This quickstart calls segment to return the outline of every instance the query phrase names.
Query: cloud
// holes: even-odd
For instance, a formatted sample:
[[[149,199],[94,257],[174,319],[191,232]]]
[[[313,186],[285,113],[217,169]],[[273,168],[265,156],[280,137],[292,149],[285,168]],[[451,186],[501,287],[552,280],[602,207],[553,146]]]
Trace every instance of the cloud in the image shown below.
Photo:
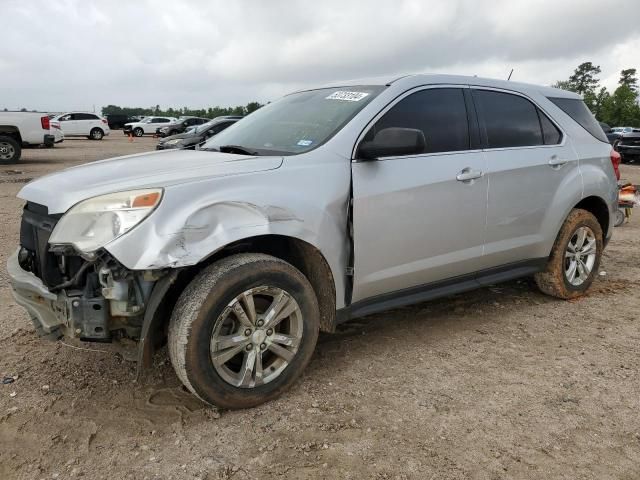
[[[341,79],[420,72],[448,72],[505,78],[513,67],[515,80],[546,84],[568,77],[579,63],[589,60],[602,66],[602,82],[614,88],[620,69],[639,66],[640,26],[635,15],[620,14],[629,11],[630,1],[610,0],[606,5],[579,1],[470,0],[373,2],[364,0],[311,2],[299,0],[260,2],[246,0],[224,1],[220,0],[108,2],[93,3],[79,0],[47,1],[3,0],[3,18],[12,20],[3,25],[3,43],[12,47],[0,52],[0,107],[52,110],[89,109],[112,103],[123,105],[203,106],[244,104],[252,100],[268,101],[295,89]]]

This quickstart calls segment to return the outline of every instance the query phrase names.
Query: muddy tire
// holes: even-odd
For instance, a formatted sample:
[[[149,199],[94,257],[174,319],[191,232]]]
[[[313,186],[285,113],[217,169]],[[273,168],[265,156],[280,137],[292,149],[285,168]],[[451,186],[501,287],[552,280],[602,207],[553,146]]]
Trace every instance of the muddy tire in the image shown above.
[[[603,241],[603,232],[596,218],[590,212],[580,209],[573,209],[562,226],[553,246],[548,262],[544,271],[535,275],[535,280],[540,290],[544,293],[558,298],[567,299],[578,297],[587,291],[597,274],[604,246]]]
[[[206,403],[229,409],[249,408],[277,398],[295,382],[311,359],[317,341],[319,329],[319,309],[315,294],[309,282],[303,274],[285,261],[263,254],[238,254],[221,260],[207,267],[194,278],[179,297],[170,319],[168,339],[169,355],[178,377],[189,390]]]

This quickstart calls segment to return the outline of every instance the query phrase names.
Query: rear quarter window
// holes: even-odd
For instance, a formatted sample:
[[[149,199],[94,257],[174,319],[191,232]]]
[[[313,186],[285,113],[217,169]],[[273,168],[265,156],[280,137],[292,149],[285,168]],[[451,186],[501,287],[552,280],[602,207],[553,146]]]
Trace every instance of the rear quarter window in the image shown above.
[[[549,100],[562,110],[586,130],[595,138],[603,142],[608,143],[608,140],[603,130],[591,112],[581,99],[547,97]]]

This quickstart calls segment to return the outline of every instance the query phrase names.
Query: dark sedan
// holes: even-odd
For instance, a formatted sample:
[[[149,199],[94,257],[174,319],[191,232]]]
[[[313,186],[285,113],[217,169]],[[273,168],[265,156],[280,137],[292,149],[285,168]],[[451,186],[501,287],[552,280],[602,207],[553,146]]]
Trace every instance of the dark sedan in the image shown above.
[[[156,147],[157,150],[174,149],[195,149],[197,145],[202,143],[213,136],[217,134],[242,118],[239,116],[228,116],[224,117],[217,117],[210,121],[187,132],[166,137],[160,140]]]
[[[161,137],[165,137],[172,136],[178,134],[183,133],[190,127],[199,126],[209,122],[211,120],[207,118],[193,117],[182,117],[176,121],[164,126],[160,127],[156,129],[156,135]]]
[[[633,129],[632,132],[625,133],[615,142],[614,147],[620,154],[624,163],[635,163],[640,161],[640,129]]]

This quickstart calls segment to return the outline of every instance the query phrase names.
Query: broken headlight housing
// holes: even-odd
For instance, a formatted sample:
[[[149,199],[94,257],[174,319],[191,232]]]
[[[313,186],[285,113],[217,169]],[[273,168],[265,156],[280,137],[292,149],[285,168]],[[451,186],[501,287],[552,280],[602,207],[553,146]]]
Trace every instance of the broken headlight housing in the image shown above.
[[[163,193],[162,189],[143,189],[114,193],[91,198],[78,203],[67,212],[56,225],[49,240],[49,244],[60,245],[72,245],[78,251],[84,253],[91,253],[124,234],[141,222],[159,205]]]

